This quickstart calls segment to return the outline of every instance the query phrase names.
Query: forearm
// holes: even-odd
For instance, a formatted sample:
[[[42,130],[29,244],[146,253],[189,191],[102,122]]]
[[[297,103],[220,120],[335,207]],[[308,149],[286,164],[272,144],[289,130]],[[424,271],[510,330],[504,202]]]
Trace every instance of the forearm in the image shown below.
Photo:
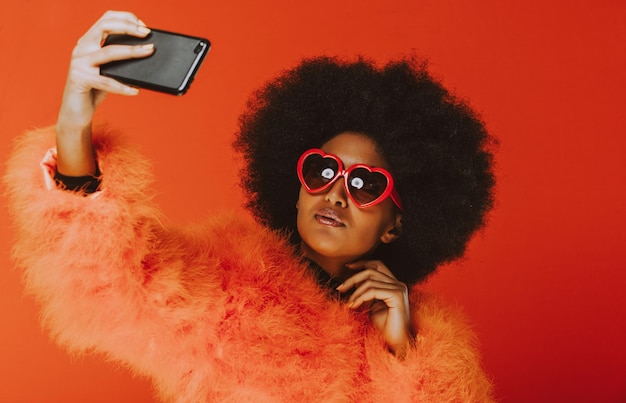
[[[154,232],[160,230],[158,223],[159,213],[150,200],[148,164],[138,155],[122,148],[112,145],[113,139],[97,135],[96,142],[103,163],[108,167],[107,172],[113,178],[106,190],[90,197],[46,186],[39,162],[54,143],[54,129],[50,128],[30,133],[17,141],[15,152],[9,161],[5,181],[8,192],[9,207],[15,221],[17,233],[13,254],[16,263],[24,272],[27,291],[43,304],[43,317],[55,338],[62,344],[80,350],[97,346],[120,357],[113,342],[139,324],[128,319],[140,317],[139,312],[148,308],[138,302],[147,301],[143,260],[153,249]]]
[[[140,251],[147,247],[146,240],[151,238],[149,231],[159,222],[160,213],[151,200],[150,185],[152,181],[150,166],[140,155],[114,144],[115,140],[106,134],[98,134],[96,142],[103,163],[108,168],[103,178],[108,190],[88,198],[56,188],[52,179],[55,168],[54,152],[46,153],[54,144],[55,133],[53,127],[28,133],[16,142],[16,150],[9,160],[5,179],[10,210],[17,225],[19,242],[33,243],[31,247],[20,251],[26,260],[30,260],[35,251],[45,253],[65,249],[74,254],[78,248],[94,248],[93,252],[83,256],[92,256],[96,261],[99,253],[105,256],[132,256],[129,251]],[[49,155],[43,162],[44,155]],[[137,243],[142,243],[141,249]]]
[[[57,167],[58,172],[64,175],[71,176],[83,176],[96,174],[97,166],[92,138],[91,122],[84,126],[80,127],[72,127],[60,118],[56,126]]]

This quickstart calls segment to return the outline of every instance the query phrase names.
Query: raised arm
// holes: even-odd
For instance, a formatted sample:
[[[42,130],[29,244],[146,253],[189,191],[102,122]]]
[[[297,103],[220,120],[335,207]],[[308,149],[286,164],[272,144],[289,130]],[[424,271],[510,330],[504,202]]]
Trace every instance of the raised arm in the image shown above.
[[[58,172],[68,176],[77,176],[94,175],[96,171],[96,164],[92,142],[91,124],[95,111],[108,92],[125,95],[138,95],[138,89],[123,84],[113,79],[99,75],[99,66],[112,61],[149,56],[154,50],[152,45],[138,46],[123,46],[119,45],[101,46],[108,34],[127,34],[144,38],[150,31],[134,14],[127,12],[107,11],[80,39],[73,51],[68,75],[56,127],[56,138],[58,158],[57,163]]]

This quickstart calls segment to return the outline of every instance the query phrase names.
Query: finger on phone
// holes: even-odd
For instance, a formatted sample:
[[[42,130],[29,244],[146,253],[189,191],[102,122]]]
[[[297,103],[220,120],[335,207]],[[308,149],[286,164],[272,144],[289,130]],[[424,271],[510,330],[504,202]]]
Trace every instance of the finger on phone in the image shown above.
[[[109,11],[102,16],[87,32],[82,39],[89,42],[96,42],[101,43],[109,34],[126,34],[139,37],[145,37],[150,33],[150,29],[146,27],[146,24],[132,13],[124,12]]]
[[[114,79],[103,76],[99,76],[96,80],[92,85],[93,88],[99,90],[104,91],[109,93],[113,93],[123,95],[129,95],[131,96],[139,94],[139,89],[131,86],[126,85]]]
[[[114,61],[138,58],[142,58],[150,56],[154,51],[154,44],[146,44],[142,45],[129,46],[123,45],[109,45],[104,47],[99,51],[93,54],[91,61],[93,65],[100,65]]]

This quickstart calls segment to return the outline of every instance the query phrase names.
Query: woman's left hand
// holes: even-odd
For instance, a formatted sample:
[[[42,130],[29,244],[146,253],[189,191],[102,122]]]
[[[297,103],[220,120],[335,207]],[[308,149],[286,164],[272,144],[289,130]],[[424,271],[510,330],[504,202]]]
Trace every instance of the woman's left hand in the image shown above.
[[[399,358],[404,357],[414,337],[414,333],[411,325],[410,310],[407,285],[397,280],[390,270],[380,261],[361,260],[345,266],[352,270],[362,270],[344,281],[337,289],[341,294],[355,288],[347,303],[350,308],[355,309],[369,302],[370,317],[374,327],[380,331],[389,347]]]

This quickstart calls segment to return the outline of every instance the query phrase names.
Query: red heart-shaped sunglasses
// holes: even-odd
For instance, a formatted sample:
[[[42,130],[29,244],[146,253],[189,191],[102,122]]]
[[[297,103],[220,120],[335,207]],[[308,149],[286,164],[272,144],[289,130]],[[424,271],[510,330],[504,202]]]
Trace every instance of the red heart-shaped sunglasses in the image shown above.
[[[345,170],[342,161],[335,155],[326,153],[320,149],[313,148],[308,150],[301,155],[298,161],[297,171],[300,182],[308,192],[313,193],[323,192],[333,185],[340,177],[344,177],[344,184],[347,194],[357,207],[362,208],[370,207],[379,203],[389,196],[398,208],[402,211],[402,205],[400,197],[395,189],[392,175],[383,168],[374,167],[364,164],[355,164]]]

